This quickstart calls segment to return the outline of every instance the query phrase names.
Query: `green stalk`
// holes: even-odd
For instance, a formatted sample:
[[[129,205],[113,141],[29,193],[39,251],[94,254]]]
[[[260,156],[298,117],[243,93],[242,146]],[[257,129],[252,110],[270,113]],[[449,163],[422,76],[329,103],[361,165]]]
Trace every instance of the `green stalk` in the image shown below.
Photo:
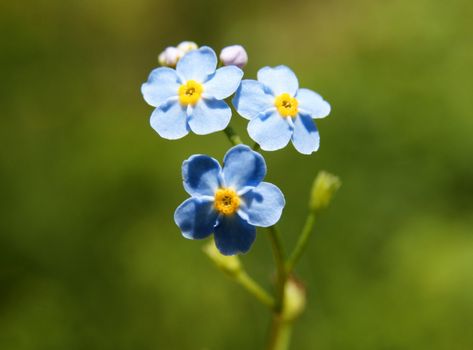
[[[285,296],[285,289],[288,275],[286,271],[284,259],[285,254],[283,248],[281,236],[275,225],[268,228],[275,262],[277,271],[276,294],[276,300],[273,311],[272,323],[269,337],[268,350],[287,350],[289,346],[292,322],[285,320],[283,316]]]
[[[241,144],[243,143],[241,139],[231,126],[227,126],[223,131],[229,140],[232,144],[233,145]]]
[[[275,226],[268,227],[269,233],[269,237],[271,241],[274,258],[277,272],[276,293],[277,297],[275,307],[275,312],[280,313],[283,307],[284,295],[284,289],[287,277],[286,272],[284,260],[284,252],[281,237],[279,232]]]
[[[267,350],[288,350],[289,348],[293,322],[285,320],[279,315],[275,314],[273,316],[268,346],[267,345]]]
[[[248,292],[254,296],[261,302],[265,305],[272,309],[274,308],[275,302],[272,296],[271,296],[255,281],[243,270],[234,277],[235,281],[245,288]]]
[[[308,243],[310,237],[313,231],[313,229],[316,219],[316,211],[310,211],[306,219],[304,226],[293,251],[288,259],[286,263],[286,269],[287,273],[291,273],[294,267],[299,260],[305,250]]]

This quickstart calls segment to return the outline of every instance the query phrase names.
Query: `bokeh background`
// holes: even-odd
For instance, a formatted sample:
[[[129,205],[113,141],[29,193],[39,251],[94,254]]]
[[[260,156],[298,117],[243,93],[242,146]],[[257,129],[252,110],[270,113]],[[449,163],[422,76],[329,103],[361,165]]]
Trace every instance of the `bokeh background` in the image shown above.
[[[279,152],[264,153],[270,169],[267,178],[285,192],[288,203],[280,226],[287,247],[292,247],[306,215],[307,191],[317,171],[324,169],[339,175],[344,183],[330,208],[320,216],[308,251],[297,270],[309,290],[308,308],[295,327],[292,349],[416,349],[473,350],[473,51],[472,4],[471,0],[321,1],[189,1],[40,0],[36,1],[3,1],[0,5],[0,350],[110,349],[262,349],[269,319],[265,309],[219,272],[201,252],[202,242],[184,240],[172,220],[173,210],[186,196],[180,181],[180,163],[194,152],[221,158],[230,145],[222,133],[201,137],[192,135],[178,141],[163,140],[148,126],[151,109],[141,98],[140,86],[156,63],[159,51],[186,39],[213,46],[217,51],[229,44],[243,44],[251,57],[245,73],[251,79],[261,66],[287,64],[297,73],[301,86],[320,92],[334,107],[329,118],[319,121],[322,148],[310,157],[298,154],[291,146]],[[242,260],[266,288],[271,288],[272,259],[266,231],[260,231],[254,249]],[[236,115],[231,123],[247,141],[246,121]]]

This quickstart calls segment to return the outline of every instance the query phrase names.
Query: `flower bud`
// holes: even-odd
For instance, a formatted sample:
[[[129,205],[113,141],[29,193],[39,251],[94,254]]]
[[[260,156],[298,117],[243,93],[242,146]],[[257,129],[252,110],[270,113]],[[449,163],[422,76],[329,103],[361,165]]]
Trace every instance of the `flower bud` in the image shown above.
[[[162,66],[175,67],[181,55],[181,51],[179,50],[175,47],[167,47],[158,57],[158,61]]]
[[[215,242],[212,240],[203,247],[204,252],[215,264],[215,265],[225,273],[231,276],[235,276],[241,272],[242,272],[242,268],[240,260],[237,256],[225,256],[221,254],[215,246]]]
[[[177,47],[177,48],[181,53],[181,57],[187,53],[198,48],[198,46],[195,42],[189,41],[182,41]]]
[[[244,67],[248,61],[248,57],[247,53],[244,48],[240,45],[234,45],[232,46],[228,46],[222,49],[220,56],[221,61],[225,66],[232,65],[238,66],[240,68]]]
[[[293,321],[301,315],[305,308],[306,304],[306,292],[305,288],[302,283],[298,281],[291,276],[287,281],[285,287],[283,309],[282,313],[282,317],[287,321]]]
[[[330,202],[332,197],[341,185],[341,182],[337,176],[331,174],[321,170],[315,179],[313,183],[309,205],[310,210],[315,211],[322,209],[328,206]]]

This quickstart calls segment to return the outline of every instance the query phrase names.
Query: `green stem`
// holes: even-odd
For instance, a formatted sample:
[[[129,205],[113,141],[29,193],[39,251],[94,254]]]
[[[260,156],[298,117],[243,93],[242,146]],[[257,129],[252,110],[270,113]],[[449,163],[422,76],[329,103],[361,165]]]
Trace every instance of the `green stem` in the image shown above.
[[[281,236],[275,225],[268,228],[270,234],[269,236],[271,241],[273,252],[275,262],[277,271],[277,294],[276,292],[277,297],[275,307],[275,312],[280,313],[283,307],[285,285],[287,276],[286,273],[284,259],[284,253]]]
[[[272,322],[267,350],[288,350],[289,348],[291,334],[292,328],[293,323],[289,321],[285,320],[278,314],[274,314],[273,317]]]
[[[313,231],[313,227],[315,223],[316,215],[316,211],[311,211],[308,215],[305,223],[301,233],[294,249],[286,263],[286,271],[289,275],[291,272],[303,253],[308,243],[310,237]]]
[[[243,270],[234,277],[235,281],[245,288],[246,290],[258,299],[258,300],[272,309],[274,308],[275,302],[273,298],[255,281]]]
[[[276,296],[276,301],[274,306],[272,323],[269,337],[268,350],[288,350],[292,325],[292,322],[283,319],[283,313],[285,294],[285,288],[288,275],[286,271],[284,259],[285,254],[283,248],[281,236],[275,225],[269,228],[269,236],[271,241],[273,253],[277,271]]]
[[[226,126],[228,127],[223,130],[225,134],[229,140],[232,144],[233,145],[242,144],[242,141],[238,134],[237,134],[231,126]]]

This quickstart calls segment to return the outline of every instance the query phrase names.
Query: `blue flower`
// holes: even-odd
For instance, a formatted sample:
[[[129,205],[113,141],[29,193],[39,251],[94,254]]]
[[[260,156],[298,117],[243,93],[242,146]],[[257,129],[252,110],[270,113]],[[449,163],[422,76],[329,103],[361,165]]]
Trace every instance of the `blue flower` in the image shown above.
[[[287,67],[282,65],[273,68],[265,67],[259,70],[257,76],[258,80],[243,80],[233,99],[233,103],[238,113],[245,118],[250,120],[248,127],[248,132],[251,138],[258,143],[263,150],[272,151],[284,148],[290,139],[298,152],[305,154],[310,154],[318,150],[320,138],[317,128],[311,118],[325,118],[330,112],[330,106],[319,94],[307,89],[299,89],[299,84],[296,75]]]
[[[215,242],[218,249],[223,255],[231,255],[248,252],[256,237],[256,230],[255,226],[266,227],[274,225],[280,218],[285,202],[283,194],[275,185],[262,181],[266,174],[266,165],[263,157],[259,153],[252,151],[248,146],[238,145],[229,150],[225,155],[223,170],[215,159],[205,155],[193,155],[183,163],[182,170],[184,188],[191,196],[176,209],[174,219],[181,231],[183,236],[189,239],[203,239],[214,233]]]
[[[151,116],[150,123],[154,130],[162,137],[168,139],[179,139],[188,134],[191,129],[195,134],[203,135],[222,130],[228,125],[231,117],[231,108],[222,100],[233,94],[239,85],[243,74],[242,70],[235,66],[226,66],[216,70],[217,60],[215,52],[210,47],[202,47],[197,50],[193,50],[183,56],[178,62],[175,70],[168,67],[161,67],[153,70],[149,76],[148,81],[142,85],[141,90],[145,101],[156,108]]]

